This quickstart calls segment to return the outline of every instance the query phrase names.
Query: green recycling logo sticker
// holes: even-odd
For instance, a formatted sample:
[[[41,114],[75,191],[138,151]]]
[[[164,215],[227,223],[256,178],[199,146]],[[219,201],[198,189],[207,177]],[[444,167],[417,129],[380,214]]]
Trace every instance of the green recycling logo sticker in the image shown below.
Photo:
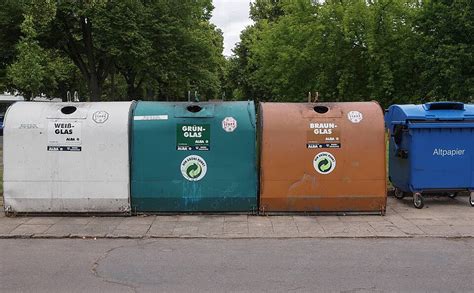
[[[316,171],[321,174],[325,175],[329,174],[335,169],[336,165],[336,160],[334,156],[330,153],[328,152],[321,152],[316,155],[313,161],[313,165]]]
[[[202,157],[195,155],[190,155],[183,160],[181,164],[181,172],[184,178],[190,181],[198,181],[200,180],[206,175],[207,171],[207,165],[205,161]]]

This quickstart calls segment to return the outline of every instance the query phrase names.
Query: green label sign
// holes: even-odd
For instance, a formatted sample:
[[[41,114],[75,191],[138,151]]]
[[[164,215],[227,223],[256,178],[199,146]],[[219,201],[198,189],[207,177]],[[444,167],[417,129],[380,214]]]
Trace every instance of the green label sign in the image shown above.
[[[210,151],[210,124],[177,124],[177,138],[176,149],[179,151],[193,151],[191,150],[200,151]]]

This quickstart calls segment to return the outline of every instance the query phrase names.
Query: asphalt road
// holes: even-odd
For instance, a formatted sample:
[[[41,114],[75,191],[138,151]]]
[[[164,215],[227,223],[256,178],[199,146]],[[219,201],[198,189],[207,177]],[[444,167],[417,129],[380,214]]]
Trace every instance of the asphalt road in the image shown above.
[[[169,239],[149,240],[58,240],[12,239],[0,240],[0,292],[227,292],[294,292],[378,292],[382,291],[427,292],[474,292],[474,239],[447,239],[427,238],[421,239],[350,239],[236,240],[200,240],[196,239],[180,240]]]

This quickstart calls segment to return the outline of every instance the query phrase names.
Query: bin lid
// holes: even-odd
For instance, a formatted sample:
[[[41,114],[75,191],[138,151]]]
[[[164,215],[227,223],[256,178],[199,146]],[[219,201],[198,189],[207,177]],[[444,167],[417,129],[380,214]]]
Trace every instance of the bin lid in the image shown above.
[[[398,124],[404,124],[408,122],[420,122],[449,121],[474,120],[474,105],[466,104],[458,102],[433,102],[429,103],[416,105],[412,104],[402,105],[393,105],[389,107],[385,116],[385,123],[389,129],[391,125]]]

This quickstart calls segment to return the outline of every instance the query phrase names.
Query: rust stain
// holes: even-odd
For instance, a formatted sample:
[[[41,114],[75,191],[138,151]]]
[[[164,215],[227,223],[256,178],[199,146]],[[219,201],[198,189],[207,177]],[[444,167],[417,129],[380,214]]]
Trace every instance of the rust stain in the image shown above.
[[[314,189],[316,186],[316,177],[305,173],[301,179],[299,180],[298,180],[289,186],[288,191],[288,196],[292,196],[294,194],[298,194],[298,189],[302,187],[303,189],[306,185],[310,184]]]

